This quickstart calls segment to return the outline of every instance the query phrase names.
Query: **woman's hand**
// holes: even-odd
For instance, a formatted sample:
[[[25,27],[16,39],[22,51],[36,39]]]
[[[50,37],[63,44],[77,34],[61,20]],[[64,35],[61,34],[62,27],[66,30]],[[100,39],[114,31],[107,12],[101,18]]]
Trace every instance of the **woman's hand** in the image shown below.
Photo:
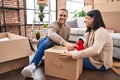
[[[61,54],[60,57],[61,60],[65,62],[69,62],[73,60],[72,55],[72,51],[67,51],[69,52],[65,52],[65,54]]]

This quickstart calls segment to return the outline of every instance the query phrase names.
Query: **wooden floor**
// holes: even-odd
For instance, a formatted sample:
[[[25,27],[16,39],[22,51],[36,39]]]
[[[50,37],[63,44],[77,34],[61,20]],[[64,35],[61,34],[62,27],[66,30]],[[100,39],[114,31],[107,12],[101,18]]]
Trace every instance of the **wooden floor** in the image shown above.
[[[44,74],[44,66],[41,66],[35,70],[34,75],[33,74],[34,79],[30,78],[26,78],[21,75],[21,72],[22,68],[12,71],[2,74],[0,74],[0,80],[64,80],[62,79],[61,79],[50,76]],[[105,71],[98,71],[84,70],[83,71],[79,77],[79,79],[77,80],[120,80],[120,76],[119,76],[116,74],[110,69],[111,70]],[[36,44],[33,44],[33,45],[36,50]],[[30,58],[32,58],[31,56]]]
[[[34,75],[34,79],[30,78],[24,78],[21,74],[22,67],[21,69],[19,69],[5,73],[0,75],[0,80],[64,80],[62,79],[57,78],[50,76],[44,75],[44,68],[45,67],[41,66],[35,71],[33,77]],[[83,70],[83,71],[78,80],[120,80],[120,76],[117,75],[111,70],[100,72],[102,71],[97,71]]]

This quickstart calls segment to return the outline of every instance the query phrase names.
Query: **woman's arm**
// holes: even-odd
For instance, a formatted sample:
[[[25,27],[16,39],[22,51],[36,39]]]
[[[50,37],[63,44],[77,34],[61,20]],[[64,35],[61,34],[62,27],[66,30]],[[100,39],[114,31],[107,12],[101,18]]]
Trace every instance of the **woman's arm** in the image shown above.
[[[83,50],[79,51],[73,51],[72,56],[74,59],[81,57],[83,58],[86,57],[90,57],[95,56],[99,54],[100,54],[100,53],[102,50],[106,42],[107,36],[105,32],[100,30],[99,30],[95,32],[93,45]]]

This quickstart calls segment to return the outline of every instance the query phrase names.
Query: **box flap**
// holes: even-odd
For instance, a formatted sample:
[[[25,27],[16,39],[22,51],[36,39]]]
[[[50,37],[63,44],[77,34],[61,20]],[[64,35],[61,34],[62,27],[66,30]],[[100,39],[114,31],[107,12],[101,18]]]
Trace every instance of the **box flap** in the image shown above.
[[[66,47],[59,46],[55,46],[51,48],[50,48],[44,51],[46,52],[50,52],[59,53],[63,53],[68,51]]]
[[[23,39],[27,38],[26,37],[14,34],[10,33],[7,33],[8,36],[10,40]]]

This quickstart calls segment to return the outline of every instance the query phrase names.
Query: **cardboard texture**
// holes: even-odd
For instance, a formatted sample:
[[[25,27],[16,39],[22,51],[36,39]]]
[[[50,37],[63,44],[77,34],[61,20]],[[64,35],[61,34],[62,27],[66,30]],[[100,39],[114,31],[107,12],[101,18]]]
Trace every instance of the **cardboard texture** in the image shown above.
[[[16,59],[9,61],[1,63],[0,64],[0,74],[13,70],[23,67],[29,64],[29,56],[25,57],[17,59]]]
[[[8,38],[8,40],[2,41],[0,41],[0,74],[6,72],[10,71],[11,70],[17,69],[24,66],[28,64],[29,60],[28,61],[28,56],[32,54],[32,50],[31,50],[28,38],[27,38],[23,36],[16,35],[11,33],[7,33],[7,32],[5,33],[0,33],[0,39],[4,38]]]
[[[94,3],[94,9],[98,9],[102,12],[119,12],[120,10],[120,2],[119,1],[117,2],[110,2],[98,3]],[[102,5],[102,6],[101,7],[101,5]]]
[[[107,29],[112,30],[113,30],[118,33],[120,32],[120,26],[119,22],[120,16],[120,1],[116,2],[109,2],[99,3],[95,3],[94,5],[94,9],[98,9],[102,12],[102,16],[105,22]]]
[[[59,59],[61,53],[62,54],[66,54],[64,52],[68,50],[64,47],[59,46],[55,46],[46,50],[45,51],[45,74],[48,75],[56,77],[65,79],[70,80],[77,80],[78,79],[80,74],[81,74],[82,70],[82,59],[75,60],[67,63],[64,62]]]
[[[3,62],[11,60],[20,58],[28,56],[32,54],[32,53],[28,39],[28,38],[21,36],[9,33],[0,33],[0,38],[8,37],[10,39],[8,41],[4,41],[0,42],[0,63]]]

